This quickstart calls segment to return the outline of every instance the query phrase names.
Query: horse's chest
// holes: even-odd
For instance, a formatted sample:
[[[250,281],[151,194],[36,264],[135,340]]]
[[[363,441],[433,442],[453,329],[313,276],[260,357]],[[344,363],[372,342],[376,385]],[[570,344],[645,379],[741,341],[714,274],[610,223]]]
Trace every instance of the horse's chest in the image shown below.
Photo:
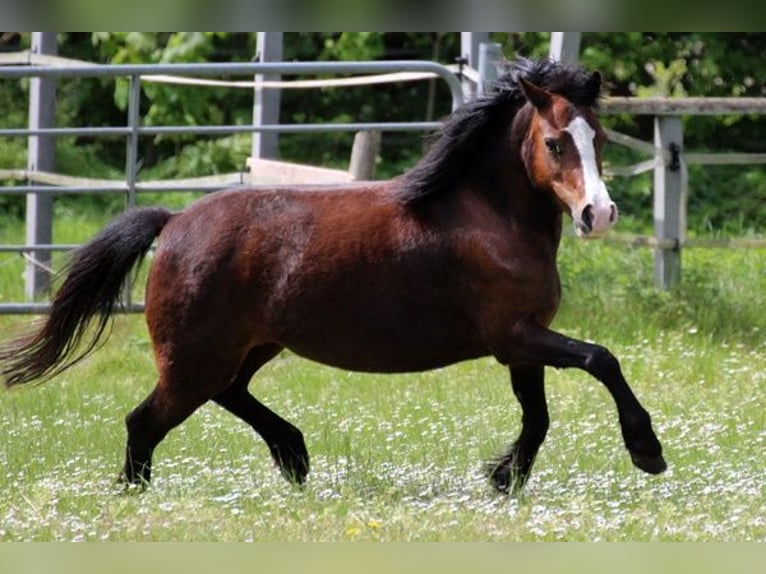
[[[548,323],[553,317],[558,307],[561,291],[554,250],[544,243],[518,241],[505,237],[494,237],[477,243],[478,247],[468,254],[468,262],[464,263],[465,273],[464,280],[470,291],[483,319],[512,322],[518,317],[536,316]]]

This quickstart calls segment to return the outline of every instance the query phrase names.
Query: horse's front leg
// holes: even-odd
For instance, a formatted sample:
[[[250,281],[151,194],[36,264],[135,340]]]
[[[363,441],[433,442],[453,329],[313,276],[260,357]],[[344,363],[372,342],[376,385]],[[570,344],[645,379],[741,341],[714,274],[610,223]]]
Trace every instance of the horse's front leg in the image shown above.
[[[642,406],[630,388],[623,375],[618,360],[604,347],[570,338],[529,321],[515,325],[511,334],[511,349],[507,359],[510,364],[549,366],[560,368],[576,367],[584,370],[603,383],[615,401],[624,441],[635,466],[648,473],[655,474],[662,472],[668,467],[662,455],[662,447],[652,427],[650,415]]]
[[[522,408],[522,428],[518,438],[504,454],[488,465],[487,470],[492,481],[498,490],[505,493],[513,492],[515,494],[521,490],[528,478],[537,453],[547,433],[549,420],[544,388],[544,366],[511,367],[510,372],[513,391]]]

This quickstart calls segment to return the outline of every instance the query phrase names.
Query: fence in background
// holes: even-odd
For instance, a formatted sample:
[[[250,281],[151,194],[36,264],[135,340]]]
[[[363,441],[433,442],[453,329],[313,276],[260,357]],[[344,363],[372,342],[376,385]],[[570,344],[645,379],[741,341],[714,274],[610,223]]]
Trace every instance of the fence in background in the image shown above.
[[[152,81],[266,89],[308,88],[410,81],[436,78],[445,82],[451,93],[453,110],[463,102],[463,88],[457,75],[446,66],[428,61],[228,63],[147,65],[96,65],[28,52],[2,55],[0,70],[0,81],[30,78],[30,118],[28,128],[0,129],[0,137],[29,137],[29,161],[26,169],[0,169],[0,179],[27,180],[25,184],[0,187],[0,194],[23,194],[28,196],[27,241],[26,245],[0,245],[0,252],[18,252],[28,260],[26,276],[27,302],[0,303],[0,313],[39,313],[47,310],[49,304],[33,302],[34,297],[46,291],[51,278],[47,265],[51,251],[69,250],[75,246],[54,244],[51,239],[50,198],[61,194],[123,193],[128,207],[135,205],[137,193],[144,191],[206,191],[243,185],[258,187],[257,175],[262,173],[270,183],[281,176],[283,182],[295,182],[308,179],[314,182],[345,181],[356,178],[370,169],[369,150],[374,150],[379,133],[386,131],[432,131],[441,125],[433,121],[411,122],[180,126],[145,126],[140,122],[141,82]],[[252,170],[214,176],[172,181],[140,181],[138,177],[138,143],[141,136],[193,134],[202,135],[228,135],[241,133],[339,132],[361,133],[354,142],[349,172],[289,164],[254,158],[248,162]],[[108,127],[53,127],[51,111],[55,94],[46,80],[96,77],[129,78],[129,95],[125,126]],[[125,179],[120,181],[65,176],[42,169],[51,164],[41,160],[41,140],[68,135],[103,137],[123,137],[126,141]],[[231,82],[220,80],[205,80],[198,77],[274,76],[327,74],[340,76],[367,75],[362,77],[292,81]],[[127,293],[124,308],[133,311],[142,311],[142,305],[132,303]],[[29,65],[19,65],[19,59],[28,61]]]
[[[756,165],[766,163],[766,153],[687,153],[684,149],[682,116],[700,115],[751,114],[766,115],[766,98],[606,98],[601,107],[602,113],[610,114],[625,113],[636,115],[650,115],[654,117],[654,140],[651,144],[610,130],[606,133],[611,141],[648,155],[651,159],[632,166],[605,170],[607,175],[628,176],[652,170],[654,175],[653,203],[654,237],[629,236],[614,234],[607,236],[613,239],[654,248],[655,284],[660,289],[669,289],[681,280],[681,252],[683,247],[719,247],[766,248],[766,240],[719,240],[686,238],[686,203],[688,195],[687,165]]]
[[[2,55],[0,70],[0,80],[29,78],[42,84],[31,90],[30,120],[28,128],[0,129],[0,136],[29,138],[30,160],[26,169],[0,169],[0,179],[26,180],[27,184],[0,187],[0,194],[27,194],[33,206],[59,193],[124,193],[128,207],[135,203],[136,194],[145,191],[205,191],[240,185],[258,185],[253,178],[254,170],[285,182],[308,178],[314,181],[340,181],[354,178],[370,170],[370,154],[381,131],[426,131],[438,128],[440,122],[379,122],[375,123],[182,126],[143,126],[140,119],[141,82],[153,81],[238,88],[285,89],[407,81],[431,78],[441,78],[450,89],[453,110],[463,102],[466,76],[481,89],[484,82],[493,79],[495,72],[492,62],[503,57],[498,44],[480,44],[478,72],[464,67],[461,79],[453,69],[430,61],[366,62],[191,64],[145,65],[93,65],[42,54],[21,53]],[[731,154],[687,153],[683,146],[682,115],[765,114],[766,98],[607,98],[600,107],[603,114],[654,115],[654,142],[646,142],[608,130],[609,140],[648,155],[649,159],[633,166],[609,168],[606,175],[629,176],[652,170],[654,174],[654,237],[609,234],[609,239],[652,247],[655,252],[655,284],[667,290],[681,279],[681,248],[699,246],[766,247],[766,241],[751,239],[739,241],[693,240],[685,238],[686,167],[691,164],[766,164],[766,154]],[[139,137],[172,134],[227,135],[238,133],[291,133],[312,131],[346,131],[361,134],[354,146],[349,173],[251,158],[250,165],[259,169],[215,176],[171,181],[140,181],[137,173]],[[53,127],[49,111],[45,111],[44,81],[65,78],[104,77],[130,79],[129,98],[125,125],[113,127]],[[119,181],[63,176],[43,169],[47,162],[35,142],[65,135],[82,135],[126,138],[125,180]],[[0,303],[0,313],[37,313],[46,311],[48,304],[31,302],[36,292],[44,290],[50,275],[44,268],[51,252],[70,249],[75,246],[56,244],[37,231],[51,225],[33,212],[27,220],[32,230],[25,245],[0,245],[0,252],[17,252],[28,258],[26,302]],[[327,74],[342,75],[375,74],[364,78],[348,77],[323,80],[236,82],[206,78],[235,76],[266,77],[275,74],[282,76]],[[127,309],[140,312],[142,306],[126,300]]]

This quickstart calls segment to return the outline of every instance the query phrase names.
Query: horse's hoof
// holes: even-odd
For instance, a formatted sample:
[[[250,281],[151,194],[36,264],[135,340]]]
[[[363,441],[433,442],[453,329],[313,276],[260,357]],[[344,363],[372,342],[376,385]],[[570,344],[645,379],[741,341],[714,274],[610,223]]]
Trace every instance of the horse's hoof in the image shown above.
[[[667,469],[667,464],[662,455],[645,455],[633,453],[630,453],[633,464],[640,469],[650,474],[659,474],[663,472]]]
[[[501,494],[517,496],[521,494],[527,479],[529,475],[522,475],[517,471],[513,472],[513,462],[506,462],[499,461],[486,464],[485,470],[492,485],[497,492]]]
[[[144,493],[149,488],[149,481],[138,479],[131,480],[122,472],[115,481],[115,485],[123,495],[136,495]]]
[[[488,464],[486,470],[491,483],[496,491],[502,494],[509,494],[512,481],[511,482],[510,471],[507,467],[499,466],[496,464]]]
[[[308,463],[304,463],[297,467],[293,466],[279,466],[280,473],[288,482],[296,486],[303,486],[306,480],[308,473]]]
[[[304,448],[297,452],[292,448],[281,449],[277,446],[272,447],[272,456],[275,464],[280,471],[281,475],[289,482],[296,485],[304,485],[310,467],[308,454]],[[285,454],[290,456],[284,456]]]

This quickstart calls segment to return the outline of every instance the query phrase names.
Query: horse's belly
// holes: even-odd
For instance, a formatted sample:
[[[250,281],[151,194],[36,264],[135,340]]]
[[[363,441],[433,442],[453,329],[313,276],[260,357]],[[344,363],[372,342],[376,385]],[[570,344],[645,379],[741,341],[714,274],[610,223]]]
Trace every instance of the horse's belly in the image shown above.
[[[301,344],[293,345],[286,345],[290,350],[305,358],[338,368],[355,371],[379,373],[400,373],[430,370],[486,355],[486,350],[477,345],[454,346],[449,348],[410,348],[398,347],[376,348],[353,344],[335,344],[331,343],[318,346]]]
[[[355,319],[348,321],[342,315],[321,324],[304,325],[292,332],[288,330],[280,342],[295,353],[309,359],[344,369],[371,372],[406,372],[427,370],[486,355],[487,351],[472,326],[468,322],[448,317],[428,320],[420,313],[412,312],[415,317],[407,318],[392,310],[388,316],[380,317],[361,311]]]

